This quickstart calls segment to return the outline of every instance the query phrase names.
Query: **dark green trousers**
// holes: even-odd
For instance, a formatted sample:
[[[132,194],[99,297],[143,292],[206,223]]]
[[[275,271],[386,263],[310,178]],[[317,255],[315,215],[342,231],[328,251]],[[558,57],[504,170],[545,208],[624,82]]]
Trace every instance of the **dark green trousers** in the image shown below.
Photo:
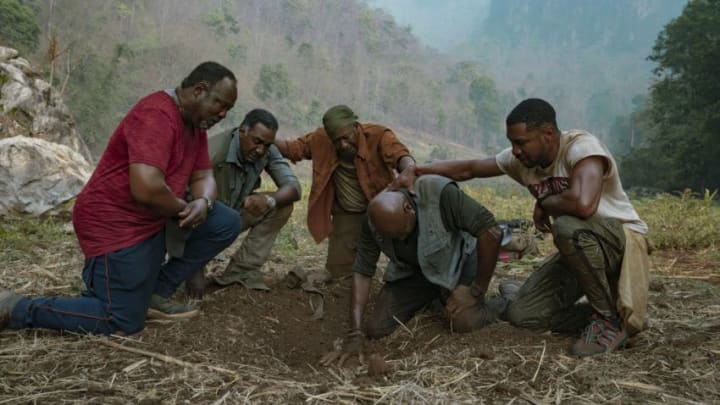
[[[562,216],[555,219],[552,226],[552,233],[558,252],[543,262],[531,275],[522,286],[508,308],[507,319],[516,326],[557,331],[574,331],[583,327],[593,311],[605,316],[616,315],[615,299],[617,283],[624,253],[625,239],[622,223],[616,219],[595,217],[585,220],[569,216]],[[585,294],[590,305],[576,305],[576,301]]]

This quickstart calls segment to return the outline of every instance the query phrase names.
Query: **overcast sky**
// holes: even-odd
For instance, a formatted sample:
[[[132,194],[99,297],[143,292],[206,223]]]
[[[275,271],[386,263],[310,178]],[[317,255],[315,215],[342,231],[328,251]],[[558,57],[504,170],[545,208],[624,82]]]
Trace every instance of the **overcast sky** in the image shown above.
[[[441,50],[445,50],[466,40],[469,34],[475,30],[486,16],[490,0],[366,0],[369,5],[383,9],[395,18],[399,25],[404,26],[410,25],[413,31],[425,44]]]

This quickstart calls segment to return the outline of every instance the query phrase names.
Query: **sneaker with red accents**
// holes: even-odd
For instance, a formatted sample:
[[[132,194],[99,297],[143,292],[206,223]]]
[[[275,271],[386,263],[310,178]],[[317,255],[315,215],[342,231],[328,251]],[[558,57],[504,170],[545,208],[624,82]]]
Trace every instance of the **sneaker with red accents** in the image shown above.
[[[622,327],[620,321],[596,314],[594,314],[589,325],[587,325],[580,338],[573,346],[572,350],[574,354],[580,357],[586,357],[614,351],[624,346],[628,337],[627,333]]]

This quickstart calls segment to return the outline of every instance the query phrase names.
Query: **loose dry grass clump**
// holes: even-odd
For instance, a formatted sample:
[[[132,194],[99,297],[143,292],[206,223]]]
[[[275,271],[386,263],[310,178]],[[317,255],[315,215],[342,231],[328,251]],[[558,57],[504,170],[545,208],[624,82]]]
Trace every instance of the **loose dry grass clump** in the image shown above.
[[[367,365],[356,361],[343,368],[317,366],[318,359],[346,329],[349,288],[340,282],[324,288],[327,315],[323,321],[311,321],[311,310],[304,292],[276,285],[271,293],[254,292],[234,287],[212,293],[203,300],[203,316],[189,322],[171,323],[151,322],[141,334],[131,337],[98,337],[48,331],[3,331],[0,335],[0,404],[49,403],[147,404],[316,403],[424,403],[457,404],[498,403],[535,404],[558,403],[658,403],[691,404],[720,402],[718,363],[720,359],[720,328],[718,231],[720,218],[717,207],[696,199],[665,195],[634,201],[641,216],[650,224],[653,239],[660,249],[652,256],[654,266],[651,287],[649,329],[632,338],[623,351],[589,359],[577,359],[567,351],[575,337],[519,329],[502,322],[468,334],[451,334],[441,313],[424,311],[383,340],[369,343],[366,350],[383,358],[390,372],[369,377]],[[79,276],[83,260],[68,224],[58,219],[4,218],[0,232],[0,284],[29,295],[76,295],[83,288]],[[271,265],[284,271],[296,265],[318,272],[323,266],[325,247],[312,242],[305,227],[306,203],[304,199],[281,234]],[[473,185],[467,191],[494,212],[498,219],[529,218],[533,202],[524,190],[502,194]],[[539,259],[526,258],[499,266],[493,288],[501,279],[523,279]],[[547,239],[540,244],[544,253],[553,250]]]
[[[639,214],[648,224],[652,241],[658,249],[686,249],[709,248],[716,249],[720,244],[720,207],[718,207],[716,193],[706,192],[701,196],[685,190],[679,197],[668,194],[660,194],[654,197],[635,200],[635,206]]]

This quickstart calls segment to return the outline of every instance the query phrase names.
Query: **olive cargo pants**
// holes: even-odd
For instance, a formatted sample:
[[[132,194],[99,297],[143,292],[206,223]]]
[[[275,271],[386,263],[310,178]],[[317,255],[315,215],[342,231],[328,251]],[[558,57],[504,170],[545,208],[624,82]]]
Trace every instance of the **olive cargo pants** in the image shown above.
[[[583,328],[593,311],[605,316],[612,316],[617,314],[615,303],[616,289],[624,253],[625,237],[622,224],[619,220],[611,218],[592,218],[585,220],[569,216],[560,216],[552,224],[552,233],[558,252],[546,260],[532,273],[519,290],[508,308],[507,319],[516,326],[557,331],[573,331]],[[590,306],[574,304],[583,294],[587,296]]]

